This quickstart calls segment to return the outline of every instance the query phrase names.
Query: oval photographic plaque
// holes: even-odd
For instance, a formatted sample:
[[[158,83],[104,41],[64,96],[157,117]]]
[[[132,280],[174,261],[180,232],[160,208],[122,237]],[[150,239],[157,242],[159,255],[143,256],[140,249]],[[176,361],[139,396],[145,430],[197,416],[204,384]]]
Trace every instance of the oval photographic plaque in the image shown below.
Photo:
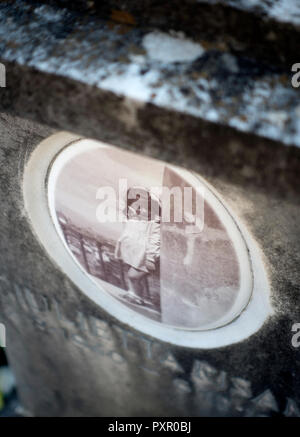
[[[81,139],[65,147],[54,159],[48,173],[47,185],[50,213],[56,229],[68,253],[93,284],[93,299],[102,306],[110,298],[110,312],[115,315],[114,307],[121,307],[123,319],[137,317],[141,325],[146,321],[159,326],[184,331],[202,331],[214,329],[226,325],[239,316],[248,303],[253,289],[252,267],[245,241],[235,221],[214,189],[194,173],[160,161],[148,158],[91,140]]]

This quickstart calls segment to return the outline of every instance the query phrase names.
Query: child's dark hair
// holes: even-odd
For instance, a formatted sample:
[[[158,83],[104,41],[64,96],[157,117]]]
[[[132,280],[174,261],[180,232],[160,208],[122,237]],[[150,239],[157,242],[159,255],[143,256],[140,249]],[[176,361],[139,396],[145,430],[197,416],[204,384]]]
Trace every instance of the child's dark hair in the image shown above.
[[[127,207],[126,216],[128,220],[128,215],[129,207],[134,203],[140,199],[142,190],[147,196],[148,209],[147,207],[148,215],[148,221],[151,221],[151,219],[155,219],[151,217],[151,211],[152,201],[154,201],[158,203],[158,213],[159,221],[160,223],[161,215],[161,207],[159,201],[153,198],[150,193],[148,189],[144,188],[136,187],[132,187],[127,190]],[[131,192],[136,189],[138,191],[134,197],[134,199],[132,195],[128,198],[130,192]],[[140,213],[140,205],[136,211],[136,214],[139,215]]]

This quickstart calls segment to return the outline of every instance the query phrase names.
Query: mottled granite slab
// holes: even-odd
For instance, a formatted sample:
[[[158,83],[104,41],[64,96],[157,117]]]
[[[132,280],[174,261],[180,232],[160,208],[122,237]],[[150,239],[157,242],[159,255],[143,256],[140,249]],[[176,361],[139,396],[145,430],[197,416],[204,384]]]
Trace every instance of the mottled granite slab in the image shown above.
[[[211,6],[228,7],[259,16],[263,20],[274,20],[278,22],[285,22],[295,26],[300,26],[300,6],[297,0],[180,0],[175,4],[184,11],[186,7],[195,7],[196,5]],[[65,0],[55,0],[51,3],[59,4],[66,7],[75,7],[83,11],[92,11],[100,10],[104,7],[103,3],[116,10],[131,11],[141,12],[147,10],[160,11],[162,16],[164,15],[164,10],[167,9],[167,2],[163,1],[159,3],[153,0],[146,0],[142,2],[135,0],[109,0],[105,2],[98,0],[91,1],[87,0],[77,0],[73,1]],[[176,2],[171,2],[169,11],[175,10],[174,3]],[[195,22],[198,17],[194,17]]]
[[[300,6],[299,2],[292,0],[195,0],[199,3],[215,4],[220,5],[228,6],[232,7],[261,16],[261,18],[265,20],[269,20],[273,19],[279,22],[284,22],[292,24],[294,26],[300,26]]]
[[[300,7],[297,0],[176,0],[170,2],[166,0],[158,2],[154,0],[146,0],[142,2],[135,0],[117,0],[99,1],[79,0],[72,2],[65,0],[51,0],[50,4],[71,9],[78,12],[101,17],[107,20],[117,21],[125,25],[141,27],[158,28],[165,31],[171,29],[184,32],[193,39],[204,40],[224,46],[238,53],[243,52],[259,57],[264,61],[282,64],[295,62],[299,45]]]
[[[236,181],[245,180],[261,187],[267,187],[287,193],[298,190],[299,182],[300,106],[299,89],[292,88],[290,66],[284,68],[267,65],[247,56],[235,54],[221,47],[191,40],[180,32],[164,32],[123,25],[63,9],[17,1],[13,4],[2,2],[0,6],[0,60],[6,65],[8,87],[2,90],[1,109],[59,128],[110,141],[123,147],[131,147],[202,171],[203,167],[210,168],[213,161],[213,169]],[[282,144],[291,146],[282,151]]]

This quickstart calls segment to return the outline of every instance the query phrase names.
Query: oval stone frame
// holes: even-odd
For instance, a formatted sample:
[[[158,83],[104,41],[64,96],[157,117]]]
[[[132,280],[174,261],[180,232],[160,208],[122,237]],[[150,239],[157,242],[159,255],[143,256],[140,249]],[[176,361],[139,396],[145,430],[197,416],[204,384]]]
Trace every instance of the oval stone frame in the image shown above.
[[[99,294],[99,285],[94,282],[75,259],[59,231],[59,227],[56,222],[56,216],[53,210],[53,182],[55,178],[55,171],[58,171],[61,160],[56,158],[74,153],[75,145],[77,150],[89,147],[115,147],[98,141],[86,139],[67,132],[61,132],[51,136],[40,143],[29,158],[24,171],[23,190],[25,207],[33,228],[39,239],[51,258],[74,284],[90,299],[113,317],[137,331],[163,341],[178,345],[192,348],[207,349],[216,348],[238,342],[248,337],[258,330],[272,312],[269,300],[269,285],[260,250],[247,230],[241,223],[237,224],[232,214],[219,194],[205,181],[200,176],[181,169],[185,174],[185,178],[193,185],[199,181],[208,188],[210,205],[222,215],[222,220],[238,254],[242,281],[238,297],[231,311],[218,324],[199,329],[194,329],[173,327],[150,319],[126,307],[112,296],[105,292]]]

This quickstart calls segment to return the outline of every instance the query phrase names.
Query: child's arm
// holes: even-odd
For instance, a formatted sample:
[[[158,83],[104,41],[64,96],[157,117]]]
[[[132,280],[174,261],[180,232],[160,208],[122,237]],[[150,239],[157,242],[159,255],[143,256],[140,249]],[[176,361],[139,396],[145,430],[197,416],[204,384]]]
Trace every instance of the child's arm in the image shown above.
[[[116,244],[114,255],[115,259],[120,259],[121,255],[120,257],[120,239],[119,239]]]

